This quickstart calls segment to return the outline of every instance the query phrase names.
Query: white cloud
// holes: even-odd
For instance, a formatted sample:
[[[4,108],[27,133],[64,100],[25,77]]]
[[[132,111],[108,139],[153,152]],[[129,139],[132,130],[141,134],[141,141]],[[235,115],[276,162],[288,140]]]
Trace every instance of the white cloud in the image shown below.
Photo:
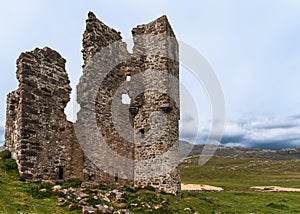
[[[1,121],[5,116],[5,100],[6,94],[16,87],[15,72],[15,61],[19,53],[35,46],[47,44],[56,46],[66,59],[72,85],[75,90],[75,82],[81,73],[81,62],[80,49],[81,35],[84,28],[84,19],[89,9],[94,10],[97,16],[111,26],[122,31],[122,35],[129,36],[131,27],[150,21],[163,14],[167,14],[174,30],[177,38],[189,44],[203,54],[211,64],[218,76],[225,93],[229,123],[227,124],[224,135],[227,144],[235,145],[237,140],[245,145],[262,142],[269,143],[286,140],[297,144],[299,120],[275,119],[267,116],[271,114],[277,117],[298,112],[300,104],[299,81],[299,73],[300,51],[299,44],[300,5],[298,0],[276,1],[241,1],[231,0],[222,2],[214,0],[210,1],[182,1],[175,3],[169,0],[162,2],[146,0],[142,1],[126,1],[87,2],[81,3],[59,2],[61,7],[57,8],[56,1],[44,1],[32,0],[24,1],[12,0],[2,2],[0,10],[0,24],[1,28],[0,41],[1,52],[0,56],[3,61],[0,70],[2,75],[0,80],[1,90],[0,95]],[[199,88],[194,86],[188,77],[186,81],[191,98],[181,102],[182,109],[181,136],[196,136],[198,127],[201,140],[205,139],[209,132],[211,115],[205,93],[199,92]],[[247,116],[249,111],[253,115],[260,115],[264,118],[237,120]],[[72,110],[65,110],[71,114]],[[184,79],[186,74],[182,72]]]
[[[235,144],[242,145],[250,147],[259,147],[280,148],[294,146],[300,146],[300,122],[299,118],[284,117],[279,119],[278,118],[270,117],[271,118],[257,119],[244,120],[243,122],[239,121],[228,127],[235,127],[233,128],[226,129],[222,142],[227,145],[231,145]]]

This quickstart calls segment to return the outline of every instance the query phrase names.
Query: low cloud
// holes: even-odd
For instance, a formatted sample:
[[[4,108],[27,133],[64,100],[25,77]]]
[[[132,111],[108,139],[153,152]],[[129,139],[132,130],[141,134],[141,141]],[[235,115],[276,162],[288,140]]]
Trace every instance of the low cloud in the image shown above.
[[[236,145],[250,147],[263,148],[278,149],[290,147],[300,146],[300,117],[286,117],[279,119],[274,118],[260,119],[252,119],[247,121],[233,122],[227,128],[226,126],[225,132],[221,141],[221,144],[229,146]],[[233,125],[239,128],[239,133],[229,128]]]
[[[181,117],[180,124],[180,137],[185,140],[192,143],[197,140],[198,126],[197,127],[198,122],[197,118],[193,117],[193,115],[189,114],[185,114]]]
[[[262,148],[275,149],[288,148],[293,147],[300,146],[300,115],[295,115],[282,118],[272,118],[272,117],[261,119],[263,118],[254,118],[236,121],[230,121],[226,123],[222,139],[221,138],[220,144],[226,146],[240,146],[252,148]],[[207,128],[201,130],[200,136],[197,140],[198,143],[205,143],[209,132]],[[180,133],[180,137],[184,140],[188,140],[185,135],[191,137],[192,130],[187,133]],[[182,125],[184,126],[184,121]]]

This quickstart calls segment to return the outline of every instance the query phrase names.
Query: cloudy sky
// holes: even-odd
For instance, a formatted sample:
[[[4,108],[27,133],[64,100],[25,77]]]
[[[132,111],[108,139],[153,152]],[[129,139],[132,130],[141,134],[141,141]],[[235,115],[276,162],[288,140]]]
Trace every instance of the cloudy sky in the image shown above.
[[[141,1],[127,0],[94,1],[88,0],[83,1],[33,0],[22,1],[13,0],[2,2],[0,10],[0,25],[1,29],[0,40],[0,70],[1,74],[0,83],[0,137],[3,142],[5,118],[6,94],[18,87],[15,75],[15,62],[21,52],[31,50],[38,47],[48,46],[60,52],[63,57],[67,59],[67,68],[71,81],[71,87],[75,88],[81,73],[81,40],[88,11],[92,10],[103,22],[121,32],[124,39],[131,37],[131,29],[138,24],[147,23],[164,14],[168,16],[178,40],[187,43],[199,52],[207,61],[213,69],[218,78],[223,90],[226,104],[226,126],[221,143],[228,145],[239,145],[251,147],[278,148],[300,146],[300,41],[300,0],[247,0],[243,1],[235,0],[179,1],[175,2],[170,0],[145,0]],[[190,100],[182,100],[181,131],[181,138],[188,140],[194,139],[198,135],[197,142],[204,142],[210,130],[211,115],[209,98],[206,94],[206,88],[200,85],[190,84],[194,79],[182,68],[181,78],[182,82],[190,96]],[[66,110],[69,119],[73,120],[72,101]]]

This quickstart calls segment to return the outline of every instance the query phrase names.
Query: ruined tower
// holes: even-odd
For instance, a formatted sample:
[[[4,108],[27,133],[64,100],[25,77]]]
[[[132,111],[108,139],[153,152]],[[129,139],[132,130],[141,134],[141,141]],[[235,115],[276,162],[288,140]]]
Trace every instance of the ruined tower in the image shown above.
[[[123,185],[137,187],[150,185],[161,191],[180,195],[180,179],[178,151],[179,88],[178,42],[165,15],[148,24],[140,25],[132,30],[134,47],[131,54],[127,50],[127,45],[122,39],[120,33],[101,22],[94,14],[89,12],[83,37],[83,72],[77,87],[77,101],[80,106],[80,110],[77,115],[77,120],[74,124],[66,120],[64,109],[68,101],[71,90],[67,74],[64,67],[65,61],[58,53],[48,48],[39,49],[21,54],[17,63],[18,67],[17,76],[20,84],[18,89],[8,95],[5,148],[10,150],[17,161],[20,173],[28,180],[52,179],[50,180],[77,178],[90,182],[116,186]]]
[[[120,33],[110,28],[96,18],[94,14],[89,13],[86,30],[84,34],[83,45],[84,71],[77,89],[77,100],[81,107],[75,126],[82,146],[89,155],[91,162],[85,166],[87,177],[106,178],[104,182],[116,185],[121,183],[136,186],[153,186],[159,190],[179,194],[180,190],[180,182],[178,156],[179,85],[178,43],[165,15],[148,24],[138,26],[132,30],[134,46],[133,53],[127,53],[126,43],[122,42]],[[122,101],[123,96],[127,96],[129,100],[126,104]],[[96,125],[90,122],[96,118]]]
[[[17,61],[17,78],[19,82],[18,89],[9,94],[7,100],[6,130],[4,148],[10,150],[17,162],[20,175],[29,180],[49,180],[68,179],[77,177],[81,178],[82,170],[81,163],[83,160],[83,154],[76,140],[72,123],[67,121],[64,113],[64,109],[68,101],[71,90],[68,77],[65,68],[65,61],[57,52],[48,48],[38,49],[38,48],[33,51],[22,53]]]
[[[134,41],[133,55],[142,55],[142,62],[144,67],[143,74],[143,101],[141,106],[134,106],[133,102],[132,107],[137,107],[137,111],[134,117],[134,169],[134,184],[137,186],[151,185],[161,190],[178,194],[180,190],[180,185],[178,147],[178,138],[179,134],[178,130],[179,110],[179,76],[178,53],[178,45],[172,30],[166,16],[163,16],[148,24],[138,26],[132,30]]]

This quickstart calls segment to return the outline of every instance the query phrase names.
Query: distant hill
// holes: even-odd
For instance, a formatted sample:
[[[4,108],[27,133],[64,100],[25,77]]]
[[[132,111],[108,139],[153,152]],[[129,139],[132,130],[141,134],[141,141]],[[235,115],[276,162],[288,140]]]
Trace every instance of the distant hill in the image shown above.
[[[219,157],[245,158],[255,158],[275,160],[281,160],[300,159],[300,147],[282,149],[280,150],[263,149],[257,148],[234,147],[217,146],[217,150],[215,145],[206,145],[206,148],[213,150],[216,149],[213,155]],[[195,145],[189,143],[185,141],[179,140],[180,150],[180,154],[182,158],[189,156],[196,156],[201,154],[204,146],[203,144],[199,144]],[[3,146],[0,146],[0,153],[3,149]]]
[[[206,145],[206,148],[213,150],[216,149],[214,156],[222,157],[245,158],[259,158],[263,159],[280,160],[296,159],[300,159],[300,147],[290,148],[278,150],[264,149],[256,148],[234,147],[229,147],[219,146],[218,145],[217,150],[215,145]],[[189,148],[193,147],[194,148],[187,150],[191,152],[187,155],[189,156],[196,156],[201,154],[203,149],[204,145],[192,145],[189,143],[184,141],[180,141],[180,147],[181,153],[185,153],[183,151]]]

